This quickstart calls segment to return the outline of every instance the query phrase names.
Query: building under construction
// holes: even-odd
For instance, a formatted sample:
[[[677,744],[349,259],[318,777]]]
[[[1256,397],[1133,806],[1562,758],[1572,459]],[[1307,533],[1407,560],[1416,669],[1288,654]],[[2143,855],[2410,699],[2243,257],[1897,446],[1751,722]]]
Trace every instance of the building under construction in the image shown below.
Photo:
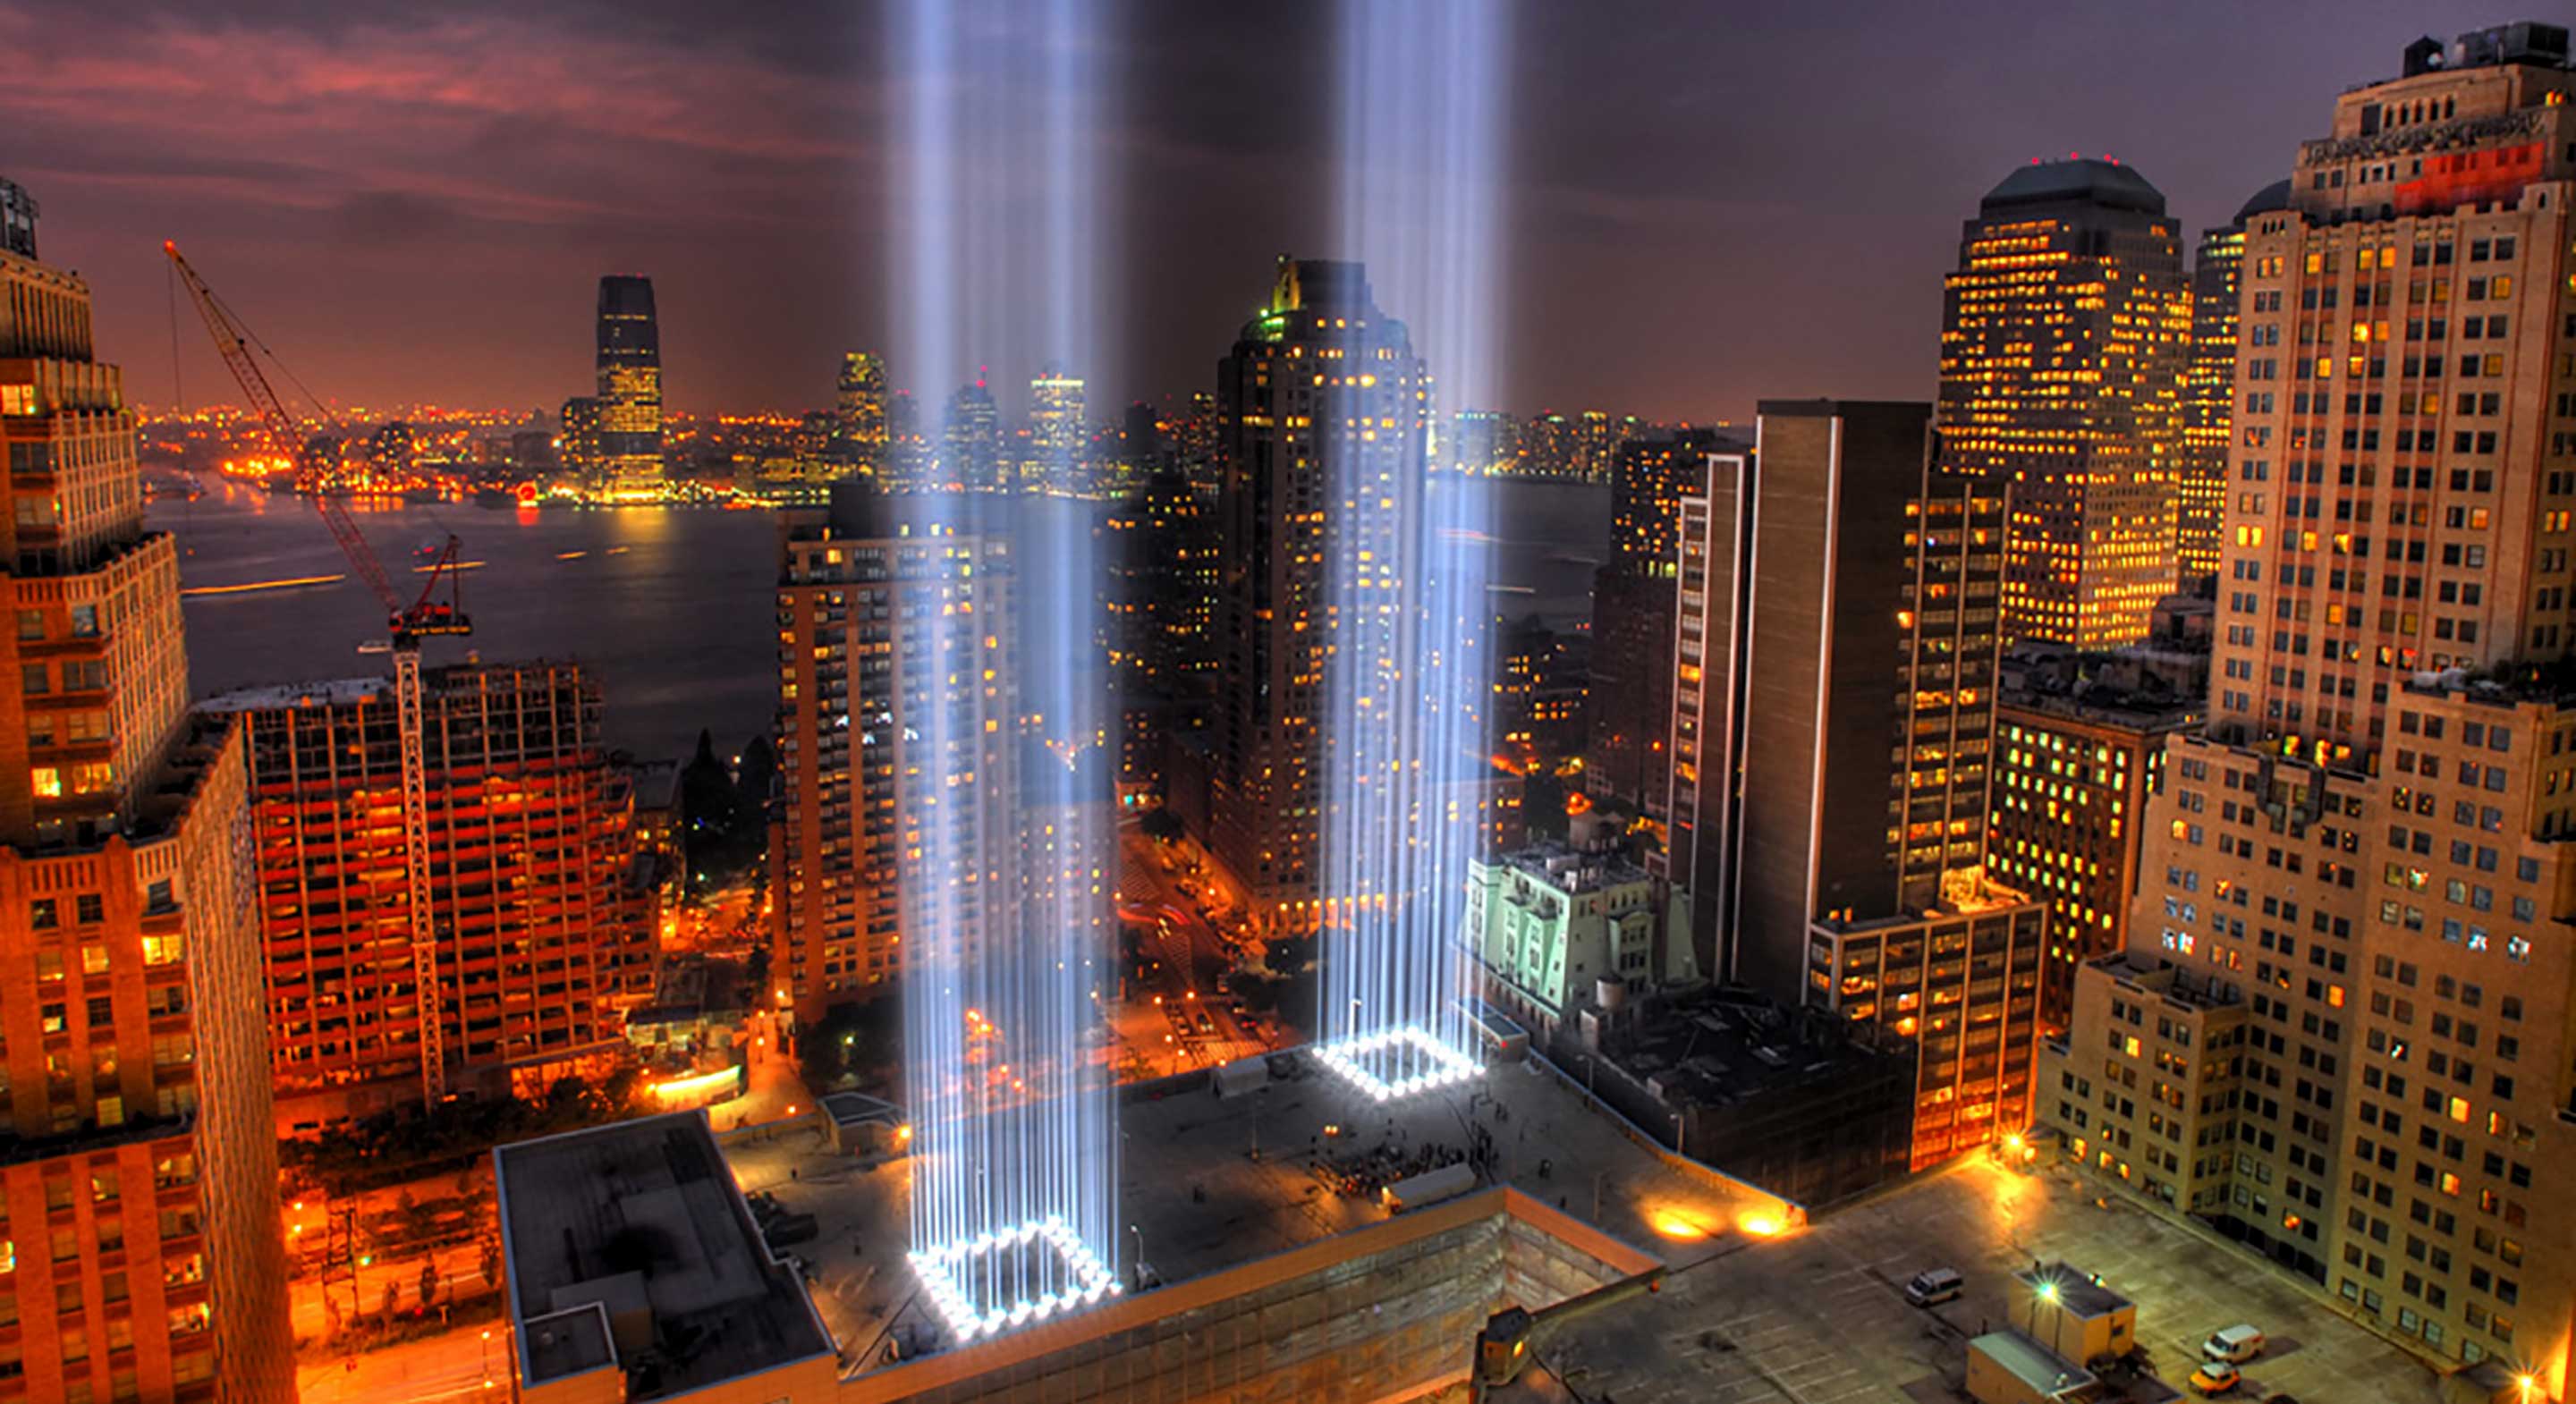
[[[654,921],[650,858],[637,852],[631,780],[600,745],[600,692],[576,664],[537,662],[424,670],[421,707],[430,926],[438,988],[424,1013],[405,853],[400,732],[392,679],[366,678],[240,691],[205,702],[204,710],[239,715],[248,735],[279,1132],[309,1136],[336,1120],[422,1100],[427,1089],[488,1095],[539,1093],[553,1079],[618,1057],[625,1011],[650,996]],[[443,1052],[443,1069],[424,1069],[424,1048]]]

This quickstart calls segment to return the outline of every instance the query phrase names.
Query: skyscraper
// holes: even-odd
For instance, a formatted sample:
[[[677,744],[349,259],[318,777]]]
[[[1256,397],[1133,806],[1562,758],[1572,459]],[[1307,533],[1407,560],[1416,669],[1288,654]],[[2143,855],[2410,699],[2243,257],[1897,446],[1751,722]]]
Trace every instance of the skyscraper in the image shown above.
[[[2576,793],[2564,766],[2576,736],[2568,595],[2576,494],[2576,337],[2568,298],[2576,175],[2576,85],[2565,28],[2526,23],[2408,46],[2398,76],[2340,93],[2328,135],[2300,144],[2287,209],[2254,214],[2246,230],[2231,474],[2208,733],[2170,745],[2163,790],[2152,800],[2128,951],[2078,971],[2074,1020],[2040,1109],[2079,1160],[2248,1243],[2434,1358],[2536,1369],[2557,1396],[2576,1318],[2569,1106],[2576,970]]]
[[[2014,485],[2014,517],[2004,601],[2004,640],[2037,639],[2088,647],[2117,646],[2145,633],[2149,611],[2175,584],[2176,480],[2182,451],[2180,401],[2191,310],[2176,227],[2164,214],[2164,197],[2133,169],[2099,158],[2021,167],[1991,189],[1963,231],[1958,268],[1945,277],[1939,418],[1944,469],[1976,476],[2000,475]]]
[[[2196,251],[2191,274],[2192,321],[2183,398],[2182,451],[2176,482],[2178,560],[2186,583],[2214,577],[2219,565],[2229,451],[2234,415],[2240,284],[2246,224],[2253,215],[2286,207],[2290,190],[2285,179],[2264,188],[2242,205],[2229,224],[2205,230]]]
[[[1615,453],[1610,553],[1595,576],[1589,738],[1584,759],[1584,788],[1591,798],[1635,814],[1656,814],[1669,773],[1668,732],[1671,718],[1680,513],[1683,499],[1704,492],[1710,455],[1747,447],[1708,430],[1684,430],[1657,437],[1629,439]]]
[[[902,970],[902,864],[921,860],[925,775],[921,754],[934,731],[926,712],[980,697],[981,680],[937,673],[919,621],[937,615],[948,593],[980,579],[997,592],[984,602],[989,619],[1002,615],[996,580],[1009,559],[1001,538],[930,533],[935,516],[903,510],[913,499],[883,497],[857,481],[833,484],[829,511],[798,513],[783,521],[777,597],[780,681],[777,728],[782,796],[771,843],[773,907],[771,997],[804,1018],[885,993]]]
[[[1917,1050],[1911,1165],[1926,1167],[2016,1127],[2027,1113],[2047,911],[1984,874],[2007,486],[1933,469],[1928,405],[1833,401],[1764,401],[1755,450],[1711,456],[1705,488],[1682,499],[1677,537],[1679,576],[1666,841],[1653,867],[1682,888],[1697,968],[1882,1030]]]
[[[256,920],[241,734],[227,723],[190,719],[175,544],[144,526],[133,412],[124,404],[119,368],[93,360],[87,283],[15,250],[33,246],[32,205],[23,238],[0,250],[0,441],[16,505],[0,528],[15,626],[5,641],[20,680],[0,709],[0,1177],[0,1211],[12,1228],[11,1314],[0,1357],[29,1398],[290,1401],[294,1395]]]
[[[949,399],[943,429],[938,482],[967,491],[995,491],[1005,486],[1004,440],[999,410],[985,381],[980,378],[959,387]]]
[[[1742,672],[1739,886],[1732,922],[1737,948],[1715,967],[1793,1000],[1803,991],[1809,921],[1830,914],[1860,921],[1927,909],[1941,901],[1944,877],[1982,864],[1997,651],[1995,633],[2005,493],[1998,484],[1929,471],[1927,407],[1903,402],[1763,401],[1741,641],[1733,665]],[[1711,640],[1735,627],[1713,618],[1694,631]]]
[[[836,387],[836,434],[839,456],[857,475],[882,481],[891,471],[886,377],[882,358],[870,352],[852,351],[845,354]]]
[[[1362,267],[1353,263],[1281,258],[1267,309],[1248,322],[1220,370],[1224,478],[1218,504],[1218,700],[1211,738],[1211,849],[1246,896],[1251,915],[1265,926],[1309,927],[1321,918],[1325,673],[1338,625],[1326,600],[1328,523],[1356,505],[1333,497],[1332,456],[1398,453],[1395,433],[1376,434],[1379,421],[1412,423],[1424,410],[1415,396],[1422,375],[1404,327],[1375,307]],[[1366,376],[1342,370],[1366,365]]]
[[[667,487],[663,437],[663,399],[657,318],[651,280],[641,275],[612,275],[600,279],[597,324],[598,480],[593,490],[608,501],[647,501],[661,498]]]
[[[1029,453],[1021,468],[1019,488],[1024,491],[1082,492],[1088,489],[1086,467],[1087,439],[1085,381],[1051,366],[1031,379]]]
[[[448,1071],[442,1085],[488,1096],[542,1096],[555,1079],[623,1053],[623,1013],[650,997],[653,979],[654,897],[637,862],[632,786],[602,746],[598,686],[573,663],[453,666],[424,672],[421,727],[430,782],[431,930],[439,947],[437,1012]],[[401,910],[406,843],[400,822],[401,748],[391,679],[374,677],[233,692],[207,701],[204,712],[235,719],[246,734],[262,907],[261,921],[279,1135],[324,1134],[334,1121],[419,1102],[424,1084],[413,945],[423,917]]]

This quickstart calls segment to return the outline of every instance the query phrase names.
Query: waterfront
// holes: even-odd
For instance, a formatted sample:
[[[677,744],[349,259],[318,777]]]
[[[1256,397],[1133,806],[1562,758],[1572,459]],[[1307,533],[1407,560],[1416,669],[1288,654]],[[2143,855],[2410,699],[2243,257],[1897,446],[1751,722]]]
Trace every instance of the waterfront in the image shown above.
[[[432,667],[476,654],[488,659],[570,658],[592,669],[605,692],[607,739],[646,758],[685,756],[706,727],[726,754],[768,729],[774,706],[777,518],[769,512],[682,508],[536,509],[392,504],[354,512],[391,574],[407,580],[415,550],[453,532],[464,542],[464,603],[476,626],[471,640],[431,640],[424,653]],[[382,612],[359,583],[341,581],[184,598],[192,689],[197,697],[243,686],[385,673],[385,658],[358,652],[359,643],[385,637]],[[201,497],[162,497],[149,504],[149,523],[178,540],[183,588],[193,590],[340,575],[346,567],[309,501],[212,480]],[[1608,491],[1569,484],[1500,481],[1495,515],[1497,611],[1510,617],[1536,613],[1563,627],[1587,617],[1591,571],[1607,546]],[[1049,500],[1047,509],[1098,514],[1103,504]]]

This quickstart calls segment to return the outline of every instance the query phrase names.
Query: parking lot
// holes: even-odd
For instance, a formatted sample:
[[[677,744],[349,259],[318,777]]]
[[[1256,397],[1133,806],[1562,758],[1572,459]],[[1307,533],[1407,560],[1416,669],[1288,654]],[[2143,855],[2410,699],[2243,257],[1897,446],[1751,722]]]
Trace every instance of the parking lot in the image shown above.
[[[2247,1365],[2239,1399],[2287,1391],[2305,1404],[2435,1404],[2438,1379],[2414,1358],[2339,1316],[2299,1285],[2248,1255],[2129,1204],[2063,1171],[2023,1175],[1977,1160],[1825,1217],[1802,1233],[1768,1243],[1730,1246],[1696,1265],[1683,1253],[1663,1293],[1570,1330],[1541,1355],[1570,1390],[1539,1381],[1510,1397],[1534,1400],[1617,1400],[1621,1404],[1848,1404],[1961,1400],[1965,1341],[2030,1308],[2012,1274],[2035,1260],[2063,1260],[2137,1303],[2139,1335],[2159,1375],[2179,1388],[2208,1333],[2242,1321],[2260,1326],[2270,1338],[2263,1356]],[[1968,1280],[1963,1297],[1929,1312],[1907,1306],[1900,1287],[1914,1273],[1937,1265],[1957,1268]]]

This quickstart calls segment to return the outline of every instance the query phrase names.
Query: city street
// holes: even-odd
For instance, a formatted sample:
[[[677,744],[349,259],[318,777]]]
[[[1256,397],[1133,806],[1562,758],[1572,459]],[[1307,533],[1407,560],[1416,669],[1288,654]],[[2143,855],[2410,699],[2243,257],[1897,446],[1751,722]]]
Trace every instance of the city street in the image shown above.
[[[505,1328],[497,1321],[465,1326],[434,1336],[350,1357],[333,1355],[298,1368],[297,1397],[304,1404],[453,1404],[461,1400],[509,1398],[508,1351]]]
[[[1121,825],[1119,899],[1122,922],[1141,937],[1145,954],[1162,966],[1129,991],[1129,999],[1112,1019],[1117,1042],[1113,1057],[1121,1080],[1139,1081],[1227,1063],[1274,1048],[1281,1034],[1275,1021],[1255,1021],[1251,1027],[1234,1013],[1219,981],[1246,960],[1245,948],[1210,922],[1201,908],[1206,890],[1187,874],[1191,845],[1157,843],[1133,823]]]

